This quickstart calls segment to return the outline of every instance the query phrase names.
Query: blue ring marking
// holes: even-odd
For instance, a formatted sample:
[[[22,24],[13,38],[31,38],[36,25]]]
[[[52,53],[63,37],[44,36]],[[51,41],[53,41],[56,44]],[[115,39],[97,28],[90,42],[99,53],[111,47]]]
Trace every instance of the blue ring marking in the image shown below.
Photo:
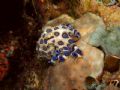
[[[77,30],[74,29],[74,35],[76,35]]]
[[[80,37],[80,33],[76,30],[74,30],[74,35],[78,37]]]
[[[78,48],[75,52],[79,54],[79,55],[83,55],[82,51],[79,49]]]
[[[68,26],[66,27],[73,28],[73,26],[69,23],[65,25]]]
[[[56,36],[59,36],[61,34],[58,32],[54,32],[55,37]]]
[[[80,37],[80,33],[78,32],[76,32],[76,35],[79,39]]]
[[[72,52],[71,55],[74,57],[78,57],[78,54],[76,52]]]
[[[69,47],[63,47],[63,50],[69,50]]]
[[[46,32],[48,33],[52,32],[52,29],[47,29]]]
[[[58,58],[60,59],[58,60],[62,62],[65,61],[64,57],[61,55],[60,54]]]
[[[57,45],[64,45],[64,43],[65,42],[61,41],[56,42],[59,44]]]
[[[52,60],[54,61],[58,60],[58,56],[52,56]]]
[[[69,38],[68,34],[65,32],[63,34],[62,32],[62,37],[65,38]]]
[[[40,44],[43,44],[43,39],[40,39]]]
[[[55,50],[55,54],[59,55],[61,52],[60,50]]]
[[[71,44],[67,44],[67,48],[68,47],[70,52],[74,51],[73,44],[71,47]]]
[[[68,56],[72,53],[69,51],[63,51],[63,54],[66,56]]]
[[[47,44],[47,40],[45,39],[44,38],[44,43]]]
[[[68,42],[71,44],[76,42],[72,39],[69,39]]]

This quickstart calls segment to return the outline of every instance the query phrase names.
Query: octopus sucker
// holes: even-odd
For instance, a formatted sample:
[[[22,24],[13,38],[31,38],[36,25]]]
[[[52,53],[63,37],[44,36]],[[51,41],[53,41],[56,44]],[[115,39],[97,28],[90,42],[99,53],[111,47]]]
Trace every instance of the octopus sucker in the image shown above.
[[[80,39],[80,33],[70,24],[60,24],[60,25],[53,27],[48,26],[44,27],[42,31],[43,31],[43,32],[37,43],[38,45],[37,44],[37,49],[35,49],[39,52],[41,52],[41,51],[45,53],[51,57],[51,61],[50,59],[49,63],[55,63],[56,61],[63,62],[67,59],[68,56],[75,57],[73,58],[81,57],[83,55],[81,50],[79,48],[75,43]]]

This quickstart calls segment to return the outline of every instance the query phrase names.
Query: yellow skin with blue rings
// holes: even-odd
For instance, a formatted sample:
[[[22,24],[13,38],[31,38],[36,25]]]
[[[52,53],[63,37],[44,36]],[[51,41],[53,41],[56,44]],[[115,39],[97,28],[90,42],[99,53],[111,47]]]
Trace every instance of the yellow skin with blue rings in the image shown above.
[[[77,57],[81,57],[83,54],[81,50],[76,46],[78,45],[75,45],[75,41],[76,43],[80,38],[80,33],[70,24],[61,24],[59,25],[54,27],[48,26],[44,28],[43,27],[43,32],[37,43],[37,51],[46,53],[47,56],[48,54],[51,58],[52,59],[48,62],[53,63],[55,63],[57,61],[63,62],[67,57],[68,56]]]

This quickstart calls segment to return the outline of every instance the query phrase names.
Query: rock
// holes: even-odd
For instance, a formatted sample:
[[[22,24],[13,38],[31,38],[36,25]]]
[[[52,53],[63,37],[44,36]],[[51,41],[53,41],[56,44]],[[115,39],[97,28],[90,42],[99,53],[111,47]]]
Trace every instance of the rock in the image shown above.
[[[85,81],[85,83],[87,90],[95,90],[98,85],[99,84],[95,78],[91,77],[88,76]]]
[[[120,46],[119,48],[120,44],[120,28],[118,27],[112,27],[114,28],[110,28],[108,31],[106,30],[107,31],[103,30],[98,30],[92,34],[90,39],[89,40],[89,44],[93,45],[94,46],[98,46],[96,47],[101,46],[106,54],[110,55],[114,55],[119,57],[120,55]],[[98,37],[98,39],[95,38]]]
[[[79,58],[75,59],[70,57],[63,63],[59,63],[57,64],[53,67],[52,67],[48,70],[49,72],[45,80],[44,84],[46,88],[43,90],[75,90],[73,89],[82,90],[86,90],[84,84],[86,77],[91,76],[95,78],[96,78],[100,75],[103,70],[104,63],[103,60],[104,56],[103,52],[96,48],[89,45],[82,41],[77,43],[77,44],[79,43],[80,45],[79,46],[81,50],[82,50],[84,55],[83,58]]]
[[[94,43],[96,46],[97,44],[98,38],[99,40],[101,35],[102,34],[106,34],[104,33],[105,25],[103,21],[100,17],[96,15],[91,13],[88,13],[82,16],[82,17],[78,19],[73,23],[76,28],[81,34],[82,38],[81,39],[86,42],[89,42],[89,39],[93,36],[90,36],[94,33],[99,31],[99,33],[97,34],[101,34],[99,35],[94,35],[95,38],[93,39],[96,39],[91,42]]]
[[[49,71],[49,72],[45,80],[43,81],[45,81],[44,84],[45,82],[44,87],[45,89],[43,90],[86,90],[84,84],[85,78],[90,75],[92,69],[87,61],[83,60],[84,59],[75,60],[71,58],[70,57],[68,61],[67,59],[64,63],[59,63],[59,64],[55,66],[50,68]]]
[[[70,23],[74,22],[74,19],[68,15],[66,14],[64,14],[60,16],[59,17],[49,21],[47,23],[45,26],[56,26],[63,23]]]
[[[113,85],[111,85],[107,86],[104,90],[120,90],[120,88],[117,87]]]
[[[118,56],[119,58],[120,54],[120,46],[119,48],[120,44],[120,28],[114,28],[112,29],[111,27],[110,31],[108,31],[105,37],[101,38],[102,40],[103,38],[101,45],[106,53],[112,55]]]
[[[108,30],[105,29],[105,25],[103,21],[100,17],[95,15],[95,14],[88,13],[84,15],[73,23],[77,30],[81,33],[81,38],[82,36],[81,40],[82,40],[93,46],[99,47],[100,46],[101,46],[105,53],[109,55],[114,55],[119,57],[120,55],[120,46],[119,48],[120,44],[120,27],[114,27],[116,26],[108,28]]]
[[[105,64],[104,69],[110,72],[115,72],[119,70],[120,60],[119,58],[112,56],[106,56],[105,59]]]
[[[90,65],[92,69],[92,71],[90,72],[92,72],[90,76],[94,77],[95,79],[97,77],[102,73],[104,65],[104,53],[98,49],[90,45],[89,45],[85,42],[81,40],[77,42],[77,46],[79,46],[79,47],[83,52],[83,59],[90,64]]]

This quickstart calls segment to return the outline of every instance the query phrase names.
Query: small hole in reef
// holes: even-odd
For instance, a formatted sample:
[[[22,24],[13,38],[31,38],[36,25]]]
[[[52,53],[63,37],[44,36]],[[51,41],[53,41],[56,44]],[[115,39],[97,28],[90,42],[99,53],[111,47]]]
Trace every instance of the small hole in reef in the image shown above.
[[[56,5],[57,4],[61,2],[61,0],[51,0],[52,3]]]
[[[71,89],[74,90],[79,90],[77,89]]]

